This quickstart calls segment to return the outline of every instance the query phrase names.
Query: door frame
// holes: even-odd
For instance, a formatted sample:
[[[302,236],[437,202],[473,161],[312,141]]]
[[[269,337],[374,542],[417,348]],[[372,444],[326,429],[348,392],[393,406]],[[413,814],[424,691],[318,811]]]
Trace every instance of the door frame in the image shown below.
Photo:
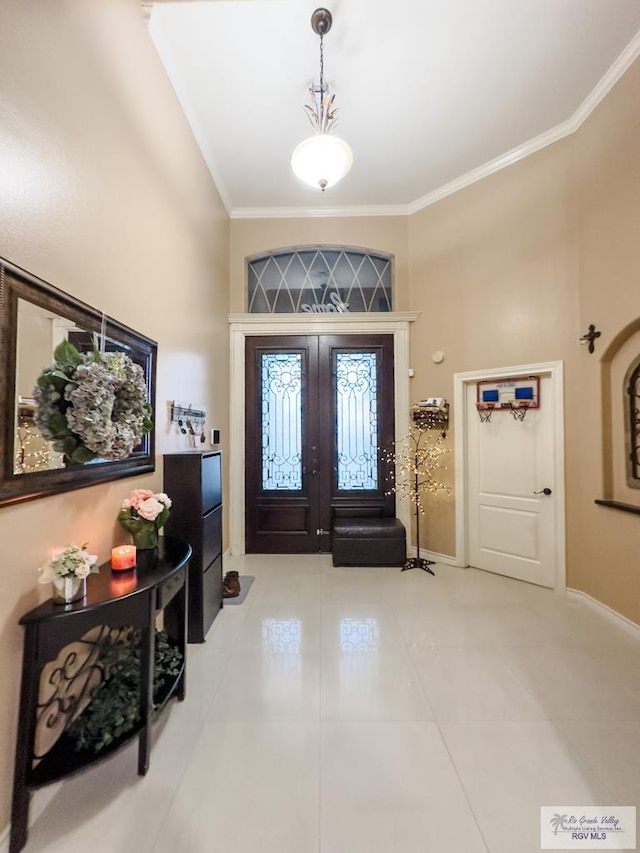
[[[469,535],[468,530],[469,508],[468,479],[467,386],[482,380],[527,376],[538,373],[550,374],[552,382],[555,416],[553,425],[555,454],[554,478],[556,537],[555,557],[556,563],[556,574],[554,588],[557,592],[563,592],[566,588],[565,465],[564,442],[564,366],[562,361],[548,362],[458,373],[454,373],[454,410],[456,414],[456,426],[454,440],[455,468],[456,566],[469,567]]]
[[[396,439],[409,433],[410,420],[409,361],[409,324],[420,316],[420,312],[388,312],[332,315],[321,314],[299,315],[229,314],[230,334],[230,471],[229,477],[230,511],[229,518],[230,554],[245,555],[245,489],[244,480],[245,458],[245,338],[249,336],[330,334],[339,335],[390,334],[394,339],[395,433]],[[410,508],[407,501],[398,501],[395,514],[410,530]]]

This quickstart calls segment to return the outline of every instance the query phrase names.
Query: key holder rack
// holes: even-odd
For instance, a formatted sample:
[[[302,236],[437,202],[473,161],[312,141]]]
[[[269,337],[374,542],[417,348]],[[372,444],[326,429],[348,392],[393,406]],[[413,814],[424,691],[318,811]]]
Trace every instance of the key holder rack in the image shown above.
[[[182,420],[185,424],[188,420],[195,426],[204,426],[206,419],[206,410],[202,408],[196,408],[191,404],[181,403],[174,401],[171,407],[171,419],[172,423],[177,423]]]
[[[192,436],[200,435],[200,441],[205,442],[205,436],[206,409],[194,407],[192,403],[182,403],[174,400],[171,406],[171,422],[176,424],[183,435],[188,433]]]

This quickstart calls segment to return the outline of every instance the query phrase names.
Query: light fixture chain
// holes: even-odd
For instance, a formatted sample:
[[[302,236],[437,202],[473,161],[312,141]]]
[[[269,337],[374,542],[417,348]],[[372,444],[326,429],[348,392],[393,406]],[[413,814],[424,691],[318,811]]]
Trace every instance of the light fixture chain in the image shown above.
[[[324,48],[323,37],[321,34],[320,39],[320,84],[321,96],[325,95],[324,94]]]

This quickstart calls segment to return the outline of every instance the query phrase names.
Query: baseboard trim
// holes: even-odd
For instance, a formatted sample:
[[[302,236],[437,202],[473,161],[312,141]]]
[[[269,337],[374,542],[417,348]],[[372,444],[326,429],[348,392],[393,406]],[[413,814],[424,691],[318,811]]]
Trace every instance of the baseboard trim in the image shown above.
[[[457,567],[463,567],[461,563],[451,556],[442,554],[421,548],[420,552],[420,556],[438,563],[440,563]],[[409,552],[412,557],[417,557],[416,547],[410,547]]]
[[[577,590],[572,588],[566,588],[567,595],[583,600],[588,606],[606,616],[612,621],[614,621],[634,635],[636,639],[640,639],[640,626],[628,618],[581,590]]]

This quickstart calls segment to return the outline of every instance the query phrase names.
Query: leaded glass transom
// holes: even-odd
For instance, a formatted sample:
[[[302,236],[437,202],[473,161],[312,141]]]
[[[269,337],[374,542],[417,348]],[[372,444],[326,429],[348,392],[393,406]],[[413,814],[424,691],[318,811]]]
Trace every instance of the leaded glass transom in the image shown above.
[[[337,486],[339,491],[376,490],[378,483],[377,432],[378,428],[377,409],[377,360],[375,352],[336,353],[336,374]]]
[[[327,313],[392,312],[392,256],[362,250],[324,247],[326,248],[304,248],[268,254],[248,260],[247,301],[248,313]]]
[[[270,353],[261,355],[262,489],[268,491],[300,491],[302,487],[302,357],[300,353]]]

